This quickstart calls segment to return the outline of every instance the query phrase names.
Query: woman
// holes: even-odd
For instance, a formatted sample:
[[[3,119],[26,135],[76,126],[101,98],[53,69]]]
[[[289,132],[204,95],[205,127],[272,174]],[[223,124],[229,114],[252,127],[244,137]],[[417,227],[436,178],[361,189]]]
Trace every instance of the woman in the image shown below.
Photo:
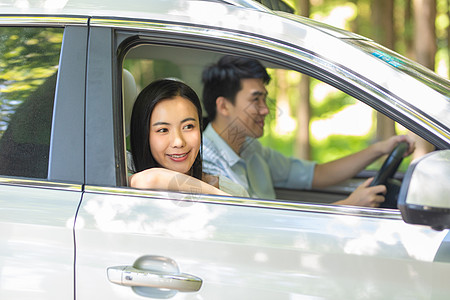
[[[181,81],[169,79],[161,79],[153,82],[141,91],[136,100],[132,111],[130,141],[135,174],[129,176],[129,183],[131,187],[147,189],[164,189],[200,193],[226,195],[248,196],[246,190],[241,186],[224,177],[220,177],[204,174],[202,170],[202,162],[200,153],[202,136],[201,132],[202,124],[202,108],[198,97],[192,89]]]

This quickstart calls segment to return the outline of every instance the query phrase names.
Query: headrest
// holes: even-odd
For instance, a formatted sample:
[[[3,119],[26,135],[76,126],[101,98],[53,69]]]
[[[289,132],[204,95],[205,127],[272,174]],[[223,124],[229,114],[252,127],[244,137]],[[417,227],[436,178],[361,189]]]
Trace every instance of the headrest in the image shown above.
[[[122,81],[123,101],[124,108],[125,126],[125,135],[128,136],[130,132],[130,125],[131,117],[133,106],[137,96],[137,89],[135,80],[132,74],[127,70],[123,69]]]

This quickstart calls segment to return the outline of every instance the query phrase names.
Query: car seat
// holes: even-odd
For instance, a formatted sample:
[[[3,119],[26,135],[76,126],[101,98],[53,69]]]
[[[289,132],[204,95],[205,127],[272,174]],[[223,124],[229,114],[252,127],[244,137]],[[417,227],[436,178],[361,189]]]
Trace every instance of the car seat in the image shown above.
[[[125,136],[128,137],[130,133],[130,128],[131,116],[134,103],[137,97],[137,88],[135,79],[131,72],[123,68],[122,81],[122,86],[123,100],[124,112],[125,132]]]

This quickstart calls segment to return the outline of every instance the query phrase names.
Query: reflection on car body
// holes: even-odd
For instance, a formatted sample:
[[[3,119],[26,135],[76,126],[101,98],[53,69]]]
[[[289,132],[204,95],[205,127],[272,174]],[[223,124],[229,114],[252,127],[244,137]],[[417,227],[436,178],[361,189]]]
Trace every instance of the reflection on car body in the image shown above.
[[[68,0],[58,8],[47,9],[44,1],[31,2],[28,8],[18,7],[16,2],[3,5],[0,17],[0,60],[1,76],[0,87],[0,299],[131,299],[172,297],[176,299],[259,299],[323,298],[330,299],[381,298],[446,299],[450,293],[445,277],[450,271],[449,203],[450,83],[415,63],[393,53],[368,39],[303,18],[262,8],[249,1],[135,1],[124,3],[117,1],[97,1],[88,5],[84,1]],[[200,74],[204,66],[225,54],[252,56],[274,70],[288,70],[313,77],[374,108],[430,142],[438,149],[412,165],[404,177],[400,192],[400,210],[337,206],[328,204],[350,189],[348,185],[334,190],[288,191],[289,197],[273,200],[134,189],[127,187],[126,87],[122,85],[124,68],[128,70],[139,87],[141,78],[148,82],[159,77],[179,77],[201,94]],[[155,284],[155,279],[177,278],[178,282],[171,286]],[[21,67],[13,64],[17,57],[28,57]],[[428,173],[437,163],[440,167],[438,176]],[[198,288],[185,288],[194,281]],[[140,272],[130,274],[132,267]]]

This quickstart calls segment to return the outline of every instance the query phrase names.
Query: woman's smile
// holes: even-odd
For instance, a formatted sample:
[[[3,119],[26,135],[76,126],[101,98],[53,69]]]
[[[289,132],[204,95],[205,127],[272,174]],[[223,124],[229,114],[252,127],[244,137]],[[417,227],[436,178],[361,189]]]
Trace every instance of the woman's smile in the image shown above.
[[[187,159],[190,152],[189,150],[188,152],[179,154],[167,154],[167,156],[171,157],[169,158],[176,162],[181,162]]]

